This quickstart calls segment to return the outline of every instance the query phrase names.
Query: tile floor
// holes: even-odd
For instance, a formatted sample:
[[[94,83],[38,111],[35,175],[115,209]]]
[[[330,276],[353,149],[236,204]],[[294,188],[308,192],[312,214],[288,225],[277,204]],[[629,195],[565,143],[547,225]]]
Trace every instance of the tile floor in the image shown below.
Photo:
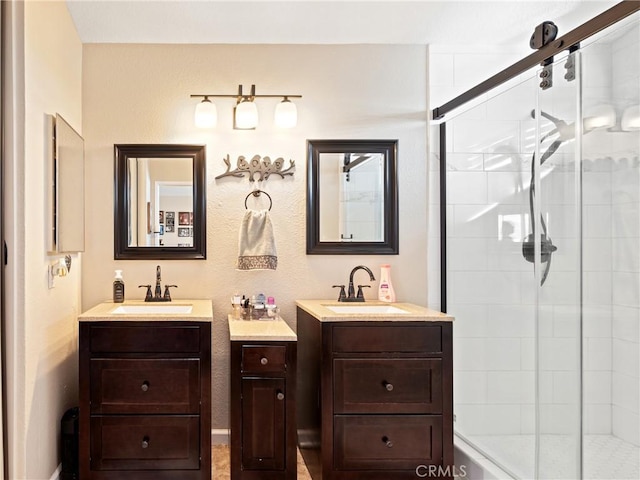
[[[212,448],[212,480],[230,480],[230,451],[228,445],[214,445]],[[311,480],[311,477],[302,457],[298,450],[297,475],[298,480]]]
[[[589,480],[640,480],[640,448],[611,435],[585,435],[583,447],[584,465],[583,478]],[[520,478],[526,479],[531,478],[534,468],[535,439],[533,435],[495,435],[493,436],[470,436],[466,439],[472,442],[499,461]],[[563,480],[575,478],[577,458],[575,439],[566,435],[542,435],[540,447],[541,463],[540,474],[542,478]]]

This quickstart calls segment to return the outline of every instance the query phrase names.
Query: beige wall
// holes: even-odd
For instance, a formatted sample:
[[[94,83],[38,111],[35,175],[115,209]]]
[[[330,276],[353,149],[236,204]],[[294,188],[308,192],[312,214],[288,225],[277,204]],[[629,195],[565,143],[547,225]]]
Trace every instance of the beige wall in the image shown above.
[[[78,255],[74,255],[70,275],[57,281],[55,289],[47,289],[47,266],[60,257],[47,256],[47,217],[51,207],[47,196],[47,167],[49,161],[45,124],[47,115],[62,114],[77,130],[81,129],[82,119],[81,100],[82,46],[64,2],[26,2],[12,9],[13,23],[13,60],[10,72],[13,103],[10,108],[13,123],[11,132],[9,164],[5,178],[7,239],[9,254],[6,282],[7,296],[7,372],[8,384],[10,479],[49,479],[59,464],[59,420],[66,409],[77,404],[77,329],[76,315],[80,312],[81,263]]]
[[[285,319],[295,328],[295,300],[299,298],[338,298],[332,284],[347,282],[350,269],[362,263],[379,275],[380,263],[391,263],[394,284],[399,300],[426,305],[427,293],[426,271],[427,47],[417,46],[147,45],[86,44],[83,52],[83,132],[86,143],[87,175],[87,249],[83,258],[82,309],[111,298],[113,270],[123,269],[127,299],[142,299],[145,293],[136,286],[153,282],[156,263],[163,267],[163,281],[180,285],[172,294],[176,298],[211,298],[214,306],[213,350],[213,428],[228,427],[228,329],[225,321],[233,291],[251,295],[261,292],[275,297]],[[113,261],[113,145],[119,143],[176,143],[207,144],[207,261]],[[305,250],[306,139],[399,139],[400,256],[307,256]],[[226,170],[222,158],[229,154],[234,163],[239,155],[252,156],[257,153],[296,161],[296,175],[283,179],[273,176],[263,186],[273,198],[272,219],[276,235],[279,263],[277,271],[235,271],[239,225],[244,211],[244,199],[253,187],[247,179],[213,178]],[[254,131],[233,131],[232,122],[233,99],[218,100],[218,127],[212,131],[197,130],[192,123],[196,100],[188,98],[191,93],[235,93],[240,82],[247,88],[255,82],[258,94],[283,93],[304,95],[298,102],[299,126],[292,130],[275,130],[272,118],[277,99],[259,99],[260,126]],[[367,296],[375,298],[378,282],[374,282]],[[367,284],[366,275],[359,271],[356,281]]]

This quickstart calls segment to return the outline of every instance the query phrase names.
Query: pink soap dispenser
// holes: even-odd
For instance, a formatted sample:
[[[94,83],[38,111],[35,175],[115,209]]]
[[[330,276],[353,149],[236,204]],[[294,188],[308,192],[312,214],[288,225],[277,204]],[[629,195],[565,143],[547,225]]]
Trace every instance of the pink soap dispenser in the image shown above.
[[[379,286],[378,291],[378,298],[380,301],[387,302],[391,303],[396,301],[396,297],[394,289],[391,281],[391,277],[390,270],[391,266],[388,264],[382,264],[381,267],[381,273]]]

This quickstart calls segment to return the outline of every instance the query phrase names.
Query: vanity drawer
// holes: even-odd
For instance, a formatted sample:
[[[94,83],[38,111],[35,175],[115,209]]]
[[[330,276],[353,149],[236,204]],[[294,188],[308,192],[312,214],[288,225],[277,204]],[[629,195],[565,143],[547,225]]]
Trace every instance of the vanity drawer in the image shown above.
[[[396,322],[390,322],[385,325],[349,326],[337,325],[333,327],[332,343],[334,352],[373,353],[388,352],[411,353],[442,353],[442,326],[400,325]]]
[[[94,359],[90,360],[91,370],[91,413],[110,414],[114,413],[143,414],[158,414],[169,413],[198,414],[200,410],[200,360],[196,359]]]
[[[286,346],[252,345],[243,345],[242,350],[242,360],[241,367],[243,373],[286,373]]]
[[[199,439],[200,435],[199,425],[200,419],[196,416],[93,416],[91,418],[90,461],[92,470],[182,470],[199,469],[200,465]]]
[[[341,470],[411,470],[413,473],[418,465],[442,465],[442,416],[413,415],[391,416],[372,415],[366,416],[339,415],[334,417],[334,468]]]
[[[125,325],[101,326],[91,326],[90,335],[90,351],[96,353],[198,353],[200,349],[200,326],[159,326],[155,323],[153,329],[153,334],[149,333],[149,326],[129,326]]]
[[[389,359],[368,358],[364,359],[334,359],[334,413],[409,413],[430,414],[442,412],[442,361],[438,359]]]

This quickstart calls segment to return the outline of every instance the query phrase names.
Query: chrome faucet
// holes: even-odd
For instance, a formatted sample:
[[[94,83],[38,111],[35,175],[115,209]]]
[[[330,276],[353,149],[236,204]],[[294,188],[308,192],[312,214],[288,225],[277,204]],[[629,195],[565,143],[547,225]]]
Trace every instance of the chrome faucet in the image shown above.
[[[353,280],[355,272],[358,270],[364,270],[369,274],[371,282],[376,280],[372,272],[367,266],[360,265],[353,268],[349,276],[348,293],[346,296],[344,290],[344,285],[334,285],[333,288],[340,288],[340,292],[339,296],[338,301],[343,302],[364,302],[365,300],[362,288],[370,288],[370,285],[358,285],[357,295],[356,293]]]
[[[161,279],[161,268],[159,264],[156,269],[156,276],[155,295],[153,295],[151,289],[151,285],[139,285],[139,288],[146,288],[145,302],[171,302],[170,290],[169,289],[173,287],[177,288],[177,285],[165,285],[164,295],[162,294]]]

